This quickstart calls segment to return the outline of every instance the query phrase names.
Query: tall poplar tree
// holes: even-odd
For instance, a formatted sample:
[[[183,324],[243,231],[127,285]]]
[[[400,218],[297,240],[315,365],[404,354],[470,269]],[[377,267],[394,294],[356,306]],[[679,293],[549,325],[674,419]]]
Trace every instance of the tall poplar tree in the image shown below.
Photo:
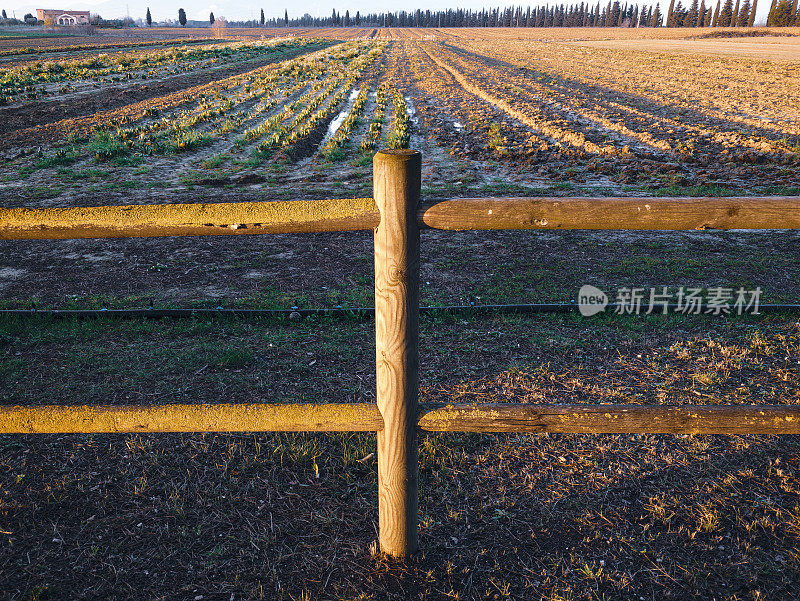
[[[670,0],[670,4],[668,9],[666,25],[668,27],[674,27],[674,21],[673,17],[675,0]]]
[[[756,15],[757,4],[757,0],[753,0],[753,2],[752,6],[748,23],[748,27],[753,27]]]
[[[777,0],[772,0],[772,2],[768,15],[766,24],[768,25],[766,26],[770,26],[774,23],[772,23],[777,3]]]

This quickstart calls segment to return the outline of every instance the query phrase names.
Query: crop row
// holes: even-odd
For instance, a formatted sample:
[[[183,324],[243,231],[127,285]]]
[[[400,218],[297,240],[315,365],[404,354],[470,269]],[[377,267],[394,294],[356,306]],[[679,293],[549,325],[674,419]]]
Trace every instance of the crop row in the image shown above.
[[[360,75],[364,68],[382,49],[383,45],[376,47],[365,46],[359,52],[366,48],[370,48],[368,53],[355,55],[355,59],[348,63],[347,59],[353,59],[352,47],[347,54],[325,54],[322,61],[306,61],[306,65],[297,63],[286,68],[284,72],[290,76],[303,78],[300,82],[286,88],[284,94],[286,98],[293,98],[273,114],[245,130],[235,141],[229,151],[220,155],[224,155],[232,151],[239,151],[252,144],[261,140],[255,147],[254,153],[261,158],[273,147],[291,145],[306,135],[328,114],[329,108],[339,104],[344,93],[342,86],[347,89]],[[252,117],[278,107],[279,103],[277,97],[262,107],[258,107],[250,113]],[[328,68],[322,71],[317,68],[311,68],[315,63],[319,66],[328,63]],[[346,65],[343,72],[339,70],[339,65]],[[314,112],[324,104],[323,110]],[[295,95],[302,91],[300,96]]]
[[[355,47],[341,47],[282,63],[278,69],[266,70],[258,76],[238,79],[238,85],[231,81],[215,94],[202,96],[193,108],[188,108],[176,114],[160,115],[156,109],[146,114],[145,119],[132,123],[120,123],[97,128],[89,148],[97,160],[104,160],[127,153],[161,154],[185,151],[207,144],[227,133],[240,130],[250,123],[235,140],[234,147],[240,149],[260,139],[265,138],[259,146],[262,151],[269,147],[290,145],[304,137],[341,103],[343,97],[382,48],[359,45]],[[304,95],[286,104],[275,114],[269,114],[297,93],[304,90]],[[252,123],[262,115],[269,115],[259,123]]]
[[[33,54],[38,55],[56,53],[108,50],[122,50],[139,48],[181,46],[199,44],[207,44],[209,40],[172,39],[174,40],[162,40],[134,42],[130,41],[113,43],[83,44],[62,44],[36,47],[28,46],[11,48],[0,50],[0,57],[6,57]],[[38,40],[43,43],[50,40]]]
[[[409,111],[404,97],[400,90],[396,88],[392,88],[391,93],[393,112],[393,118],[392,127],[387,137],[387,143],[390,148],[408,148],[410,137],[410,122]]]
[[[107,78],[111,81],[139,78],[152,78],[165,68],[175,72],[184,72],[227,62],[248,60],[276,52],[305,42],[281,40],[263,43],[240,43],[195,47],[178,47],[143,53],[126,53],[112,56],[101,54],[85,59],[67,61],[37,62],[14,68],[0,70],[0,99],[9,102],[23,94],[30,99],[49,94],[49,85],[62,82],[82,82],[95,81]],[[57,91],[65,92],[68,88],[60,87]]]
[[[358,123],[367,101],[369,93],[369,89],[365,84],[359,91],[357,96],[347,116],[322,149],[323,152],[328,152],[334,149],[342,147],[350,138],[353,127]]]
[[[280,146],[285,147],[293,145],[309,136],[320,124],[328,122],[336,109],[340,106],[355,84],[361,77],[365,68],[372,63],[383,50],[383,45],[371,46],[369,51],[354,60],[337,76],[312,100],[286,125],[281,126],[276,132],[259,145],[258,151],[263,152],[271,148]]]
[[[387,103],[390,86],[389,82],[385,81],[377,88],[376,95],[376,106],[369,127],[365,133],[360,145],[362,150],[371,150],[376,147],[381,137],[385,120],[385,108]]]

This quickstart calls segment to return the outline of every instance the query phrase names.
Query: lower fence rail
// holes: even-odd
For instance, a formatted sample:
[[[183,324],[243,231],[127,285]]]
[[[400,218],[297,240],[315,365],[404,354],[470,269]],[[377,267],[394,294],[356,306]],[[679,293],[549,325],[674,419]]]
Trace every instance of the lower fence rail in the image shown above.
[[[633,434],[800,434],[800,406],[770,405],[693,405],[675,406],[653,405],[529,405],[493,403],[421,406],[416,422],[418,430],[425,432],[532,433]],[[175,404],[151,406],[46,405],[42,406],[0,406],[0,434],[62,434],[202,432],[374,432],[383,431],[383,419],[375,403],[331,404],[256,404]]]

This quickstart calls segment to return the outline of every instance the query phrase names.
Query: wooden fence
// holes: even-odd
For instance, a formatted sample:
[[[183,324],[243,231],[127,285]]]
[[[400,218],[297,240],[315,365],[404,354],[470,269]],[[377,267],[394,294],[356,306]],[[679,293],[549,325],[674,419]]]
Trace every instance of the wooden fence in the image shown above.
[[[374,199],[158,205],[49,209],[0,209],[0,240],[255,234],[374,230],[377,404],[234,404],[145,406],[0,406],[0,433],[254,432],[259,431],[375,431],[378,439],[379,533],[381,551],[393,556],[406,556],[417,549],[417,432],[447,432],[800,434],[800,406],[718,406],[534,405],[499,404],[451,405],[418,409],[418,287],[420,230],[574,229],[623,230],[800,229],[800,197],[688,198],[459,198],[421,206],[421,155],[413,150],[384,150],[374,156]]]

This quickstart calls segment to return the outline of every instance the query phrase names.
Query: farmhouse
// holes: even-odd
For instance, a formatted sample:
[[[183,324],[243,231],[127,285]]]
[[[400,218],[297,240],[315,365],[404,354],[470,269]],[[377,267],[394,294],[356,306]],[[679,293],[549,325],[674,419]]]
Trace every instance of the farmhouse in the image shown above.
[[[50,18],[55,25],[68,26],[72,26],[85,24],[89,24],[90,11],[76,11],[49,9],[37,9],[37,19],[40,21],[46,21]]]

